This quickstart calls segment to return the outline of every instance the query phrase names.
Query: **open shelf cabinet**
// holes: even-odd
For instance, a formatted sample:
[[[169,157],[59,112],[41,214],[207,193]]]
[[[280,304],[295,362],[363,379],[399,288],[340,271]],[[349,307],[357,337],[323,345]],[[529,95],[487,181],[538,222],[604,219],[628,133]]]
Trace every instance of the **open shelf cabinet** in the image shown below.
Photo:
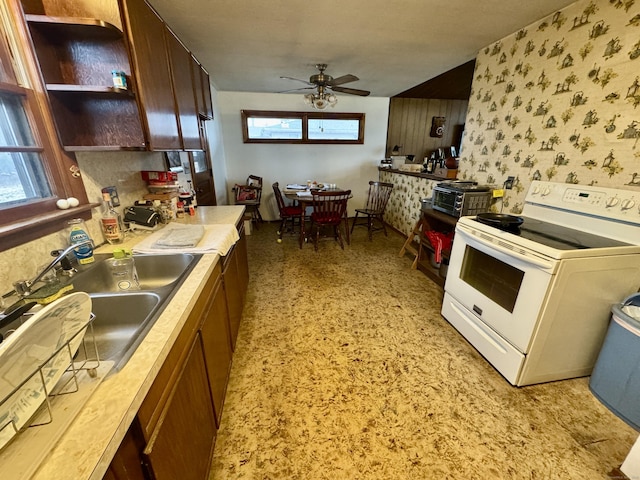
[[[129,89],[113,88],[112,70],[123,71],[131,80],[131,69],[123,32],[111,23],[96,18],[63,17],[27,14],[26,18],[35,52],[49,97],[61,141],[66,150],[118,150],[145,149],[145,139],[135,92],[133,88],[134,82],[129,80]]]

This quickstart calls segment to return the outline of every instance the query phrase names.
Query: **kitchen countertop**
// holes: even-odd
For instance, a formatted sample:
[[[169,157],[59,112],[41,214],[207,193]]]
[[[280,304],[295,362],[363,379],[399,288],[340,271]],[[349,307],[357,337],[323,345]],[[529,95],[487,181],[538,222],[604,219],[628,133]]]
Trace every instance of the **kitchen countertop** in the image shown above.
[[[207,280],[220,258],[218,254],[205,254],[184,281],[137,349],[122,369],[106,378],[89,399],[32,479],[61,480],[102,479],[121,442],[184,324]],[[199,207],[193,217],[187,216],[175,222],[190,224],[236,224],[243,218],[244,206],[220,206],[216,207]],[[141,233],[128,234],[123,246],[130,248],[151,232],[137,231]],[[109,252],[114,246],[108,245],[98,248],[95,253]]]

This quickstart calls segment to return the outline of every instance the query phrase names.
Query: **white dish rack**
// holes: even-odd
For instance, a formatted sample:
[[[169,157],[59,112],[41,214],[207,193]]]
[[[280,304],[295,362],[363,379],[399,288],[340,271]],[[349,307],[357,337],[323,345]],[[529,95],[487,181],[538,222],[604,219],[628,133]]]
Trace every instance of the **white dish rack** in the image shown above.
[[[12,438],[0,451],[0,462],[3,466],[3,478],[7,473],[9,479],[29,479],[38,468],[89,398],[113,366],[113,362],[100,361],[97,345],[93,329],[94,314],[90,313],[88,320],[69,336],[36,370],[31,372],[4,398],[0,399],[0,409],[26,386],[33,382],[45,392],[45,399],[25,425],[18,429],[11,417],[0,425],[0,432],[11,428]],[[50,373],[52,361],[63,366],[64,370],[56,384],[48,386],[47,377]],[[78,353],[74,352],[75,342],[79,342]],[[75,356],[83,360],[74,361]],[[28,313],[24,317],[32,315]]]

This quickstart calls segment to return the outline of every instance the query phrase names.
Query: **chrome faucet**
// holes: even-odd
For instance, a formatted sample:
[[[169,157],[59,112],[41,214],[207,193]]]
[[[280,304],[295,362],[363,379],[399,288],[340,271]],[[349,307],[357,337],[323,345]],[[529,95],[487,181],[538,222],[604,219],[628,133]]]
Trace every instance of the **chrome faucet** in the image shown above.
[[[59,263],[66,259],[67,256],[74,250],[80,247],[88,245],[94,248],[93,240],[88,239],[83,241],[73,244],[63,250],[55,251],[57,255],[46,267],[31,280],[19,281],[14,284],[14,290],[6,293],[1,297],[5,298],[13,294],[14,292],[21,296],[25,296],[31,294],[31,288],[38,282]]]

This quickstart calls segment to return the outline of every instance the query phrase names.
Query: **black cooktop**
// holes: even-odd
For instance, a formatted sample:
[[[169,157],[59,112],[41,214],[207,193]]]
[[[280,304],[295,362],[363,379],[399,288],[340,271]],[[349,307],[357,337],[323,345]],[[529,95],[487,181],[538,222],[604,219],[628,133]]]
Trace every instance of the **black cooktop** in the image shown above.
[[[521,226],[517,229],[507,229],[508,232],[534,242],[559,250],[569,250],[613,247],[631,245],[627,243],[608,238],[565,227],[564,226],[522,216],[519,217],[524,220]]]

